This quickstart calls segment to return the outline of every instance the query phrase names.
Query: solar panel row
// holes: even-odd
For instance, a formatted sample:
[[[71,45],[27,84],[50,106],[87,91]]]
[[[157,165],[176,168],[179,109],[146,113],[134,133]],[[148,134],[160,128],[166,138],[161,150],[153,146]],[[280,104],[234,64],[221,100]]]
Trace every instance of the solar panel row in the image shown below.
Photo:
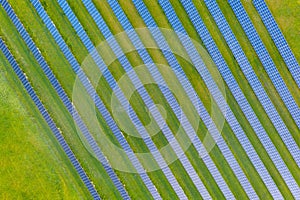
[[[299,88],[300,86],[300,67],[286,40],[283,35],[278,26],[266,4],[263,0],[253,0],[253,3],[256,9],[260,15],[262,20],[274,42],[282,57],[298,86]]]
[[[241,47],[238,42],[230,28],[226,20],[216,2],[212,1],[205,1],[206,5],[213,17],[216,22],[218,27],[225,39],[233,54],[238,62],[248,81],[255,93],[267,112],[272,104],[269,98],[258,79]],[[291,192],[296,196],[300,194],[300,189],[292,175],[284,162],[276,149],[276,148],[268,136],[262,125],[259,121],[257,117],[249,104],[245,104],[245,105],[241,107],[245,114],[249,122],[257,134],[258,137],[264,146],[270,157],[290,189]],[[282,132],[278,134],[282,136]]]
[[[274,63],[267,50],[254,27],[248,15],[239,1],[229,1],[230,5],[234,12],[242,27],[254,49],[260,60],[265,70],[268,74],[276,89],[287,108],[289,112],[295,121],[298,127],[300,127],[300,110],[285,83],[279,73]],[[298,166],[300,166],[300,148],[295,148],[291,153],[293,154],[294,158],[297,162]],[[280,122],[281,126],[283,124]]]
[[[38,108],[40,112],[45,120],[64,151],[68,157],[74,167],[87,188],[94,199],[100,199],[100,197],[88,177],[68,145],[59,130],[56,126],[54,122],[33,89],[31,85],[13,57],[6,46],[2,40],[1,38],[0,41],[0,48],[8,60],[12,67],[14,71],[17,75],[20,80],[33,101]],[[2,5],[3,5],[7,4],[4,1]]]
[[[121,183],[118,179],[112,168],[110,167],[108,162],[102,153],[100,149],[91,135],[86,126],[83,122],[75,108],[73,106],[70,100],[55,77],[50,68],[47,64],[40,52],[19,20],[8,3],[7,2],[3,4],[3,6],[7,12],[17,28],[25,42],[32,52],[34,56],[43,70],[45,74],[58,94],[60,98],[71,115],[73,115],[74,120],[89,143],[97,157],[103,165],[106,171],[113,181],[117,187],[122,187]]]
[[[217,48],[210,35],[197,13],[193,8],[192,4],[188,1],[182,1],[182,5],[183,5],[191,20],[199,35],[204,43],[210,54],[220,71],[231,91],[235,97],[244,97],[229,69]],[[248,155],[251,161],[267,187],[272,191],[274,196],[282,196],[276,185],[272,179],[266,168],[257,154],[254,148],[245,134],[230,108],[228,107],[226,115],[227,122],[228,122],[242,146]],[[166,15],[173,26],[174,29],[181,32],[186,33],[184,29],[180,23],[170,4],[165,2],[160,3],[164,9]],[[191,53],[190,53],[192,60],[195,60],[195,66],[200,74],[204,74],[202,76],[208,87],[213,96],[216,92],[216,86],[212,87],[213,83],[210,79],[206,70],[201,66],[201,62],[197,61],[197,57]],[[245,190],[251,198],[257,198],[256,194],[251,188]],[[225,102],[225,99],[219,98],[216,103]],[[191,51],[192,47],[186,47],[187,51]]]

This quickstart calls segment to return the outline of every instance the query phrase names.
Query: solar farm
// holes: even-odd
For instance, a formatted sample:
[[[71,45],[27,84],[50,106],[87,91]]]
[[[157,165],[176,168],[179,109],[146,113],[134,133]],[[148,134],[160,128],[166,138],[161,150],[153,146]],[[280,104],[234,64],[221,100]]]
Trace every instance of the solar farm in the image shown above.
[[[0,0],[0,199],[206,199],[300,199],[300,2],[291,0],[282,1],[258,0],[243,1],[181,0],[131,0],[56,0]]]

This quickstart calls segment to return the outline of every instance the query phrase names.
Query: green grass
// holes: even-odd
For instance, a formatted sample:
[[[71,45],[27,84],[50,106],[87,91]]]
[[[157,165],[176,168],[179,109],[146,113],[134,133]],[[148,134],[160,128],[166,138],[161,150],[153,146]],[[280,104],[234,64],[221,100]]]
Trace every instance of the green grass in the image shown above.
[[[269,135],[278,148],[279,151],[288,164],[290,168],[290,170],[294,172],[293,174],[297,177],[298,172],[297,171],[297,167],[294,166],[294,162],[286,148],[284,146],[280,138],[275,134],[273,134],[275,130],[274,129],[271,123],[266,122],[270,122],[265,114],[256,102],[257,102],[254,95],[251,95],[251,89],[245,86],[249,86],[245,83],[240,84],[240,86],[244,86],[242,88],[248,100],[253,107],[255,112],[256,112],[263,125],[269,134]],[[225,2],[221,2],[220,5],[223,12],[227,18],[239,41],[241,42],[243,47],[248,47],[249,45],[243,46],[245,43],[245,35],[238,37],[244,33],[240,30],[236,30],[240,27],[239,26],[235,19],[234,21],[234,16],[230,14],[233,12],[228,7]],[[272,161],[267,161],[268,157],[263,154],[262,159],[270,171],[276,182],[285,193],[287,190],[286,186],[282,186],[282,180],[279,180],[279,176],[278,172],[274,171],[274,167],[273,167],[268,164]],[[247,49],[246,54],[248,53],[248,58],[253,59],[257,59],[254,54],[250,55],[250,53],[254,51],[248,50]],[[211,30],[211,31],[215,37],[221,33],[215,29]],[[244,77],[239,75],[240,76],[235,76],[239,83],[241,77]],[[221,44],[222,38],[214,40]],[[224,52],[228,52],[230,50],[223,50],[222,53],[226,55]],[[233,73],[239,69],[231,69]],[[231,58],[225,56],[225,59],[229,60]],[[257,72],[258,67],[254,68]],[[259,153],[264,153],[263,151],[259,151]],[[211,20],[206,20],[207,23]],[[230,60],[229,63],[233,63]],[[229,65],[230,68],[233,65]],[[255,144],[255,140],[251,140],[254,142]],[[201,13],[206,13],[202,11]],[[253,63],[251,63],[254,67]]]
[[[0,163],[1,167],[0,171],[1,175],[0,184],[0,199],[26,199],[37,198],[50,199],[73,198],[91,198],[89,193],[73,167],[56,140],[53,134],[33,103],[20,82],[6,59],[2,53],[0,53],[0,133],[0,155],[1,159]]]
[[[197,170],[198,172],[200,175],[201,176],[206,173],[206,177],[206,181],[209,182],[208,184],[212,185],[216,183],[212,183],[213,181],[211,183],[211,177],[207,177],[208,176],[210,175],[207,175],[207,171],[205,172],[201,172],[199,171],[201,170]],[[216,185],[214,185],[214,188],[211,193],[217,196],[217,198],[219,194],[221,197],[222,195],[221,193],[221,195],[217,192],[219,192],[219,190]],[[141,25],[136,24],[137,20],[132,20],[133,23],[134,21],[134,27],[144,27]],[[161,59],[157,62],[157,58],[156,61],[156,63],[163,63],[161,60]],[[124,11],[128,11],[127,12],[132,14],[133,13],[131,9],[130,11],[127,10]],[[131,16],[132,18],[137,19],[139,19],[135,16]],[[127,6],[122,6],[127,8],[131,5],[125,5]],[[102,6],[100,7],[99,5],[99,9],[103,8],[104,7],[106,6]],[[204,129],[200,130],[201,131],[204,133],[205,133],[205,129],[204,131],[202,130]],[[111,28],[114,29],[112,28],[117,26],[114,23],[114,26]],[[153,51],[148,51],[152,53],[153,53]],[[154,57],[153,54],[150,55],[153,57]],[[124,3],[126,2],[122,2],[120,3]],[[102,9],[101,12],[102,13],[103,13]],[[194,165],[198,166],[195,164],[194,164]],[[204,166],[203,166],[204,168],[206,167]],[[128,16],[130,17],[129,14]],[[200,174],[203,173],[202,175]],[[107,21],[109,21],[108,19]],[[161,55],[159,56],[161,57]],[[195,156],[195,153],[194,154]],[[197,169],[197,166],[196,168]],[[199,169],[199,166],[198,168]]]
[[[129,192],[134,196],[135,194],[138,198],[138,196],[142,196],[149,192],[145,191],[144,185],[140,183],[134,183],[137,181],[135,180],[130,180],[132,181],[127,181],[129,182],[125,185],[131,185],[136,184],[137,185],[136,187],[128,188]],[[98,88],[98,92],[100,95],[100,97],[106,97],[104,98],[103,98],[105,103],[109,108],[110,102],[109,95],[106,95],[111,93],[110,89],[108,89],[108,84],[103,81],[100,82],[101,86],[104,86]],[[64,27],[61,32],[63,36],[67,38],[68,37],[67,34],[70,33],[74,34],[70,31],[67,30],[72,30],[72,27],[64,25],[63,27]],[[55,22],[60,20],[59,19],[58,16],[62,14],[51,14],[60,10],[51,10],[49,9],[48,11],[50,16],[52,17]],[[138,151],[147,152],[147,149],[140,147],[144,147],[141,145],[135,145],[140,148],[136,150]],[[84,50],[84,46],[79,42],[78,41],[78,45],[82,45],[79,47],[83,50]],[[123,173],[123,174],[127,176],[128,177],[132,175]],[[140,180],[140,178],[135,176],[133,178]],[[140,194],[137,190],[138,188],[141,188]],[[78,52],[77,54],[82,55],[84,54]],[[139,140],[137,144],[141,144]],[[119,72],[120,75],[120,72],[118,71],[116,71],[116,73]],[[160,176],[157,176],[157,180],[158,178]],[[124,181],[126,181],[125,179],[124,177]],[[166,185],[167,184],[166,181],[165,181]],[[122,175],[121,171],[120,174]],[[55,6],[57,5],[52,5]],[[128,179],[130,178],[125,178]]]
[[[255,134],[253,134],[252,137],[252,141],[257,141],[257,137],[256,139]],[[133,11],[131,10],[127,12],[131,14],[127,14],[128,16],[132,15]],[[164,20],[161,20],[164,18],[163,17],[159,18],[159,20],[160,22]],[[136,23],[137,23],[138,20],[131,20]],[[156,15],[158,14],[156,12],[154,16],[158,16],[160,15]],[[135,26],[136,27],[143,27],[141,26],[137,26],[139,25]],[[264,194],[265,193],[261,193],[262,197]],[[127,9],[128,7],[131,8],[129,6],[126,6]],[[138,19],[136,18],[132,17],[135,19]],[[152,7],[150,6],[149,6],[147,7]],[[266,155],[267,154],[263,155],[266,156]],[[251,135],[250,138],[251,140]],[[125,7],[124,5],[123,7]],[[258,146],[257,144],[256,146]]]
[[[148,193],[149,192],[145,190],[145,186],[140,182],[140,178],[137,176],[133,174],[130,174],[119,172],[118,173],[122,178],[125,184],[128,185],[137,185],[135,188],[133,186],[132,189],[134,188],[134,190],[131,195],[137,198],[142,196]],[[38,46],[40,45],[39,40],[40,39],[44,41],[46,41],[46,39],[41,36],[39,38],[35,37],[34,38],[34,39],[38,45]],[[47,6],[49,10],[49,7],[53,4],[50,4]],[[40,29],[37,27],[35,27],[35,30]],[[22,22],[25,24],[26,24],[26,21]],[[61,80],[58,78],[59,81],[64,81],[62,80]],[[109,134],[110,134],[110,132],[106,133]],[[66,88],[67,94],[68,92]],[[108,185],[107,185],[108,187],[110,186]],[[83,54],[78,54],[81,55]],[[63,65],[58,65],[61,66]],[[136,190],[139,189],[141,190]],[[95,166],[97,166],[96,164]],[[47,61],[47,58],[46,59]]]
[[[132,15],[133,11],[131,10],[127,12],[130,13],[130,15],[128,14],[126,14],[130,17],[131,14]],[[134,24],[136,24],[138,20],[131,20]],[[161,18],[158,17],[159,19],[160,22],[163,21],[163,17],[159,17]],[[144,27],[141,25],[133,25],[136,27]],[[139,19],[136,17],[132,16],[132,18],[133,19]],[[127,4],[126,6],[122,6],[128,8],[129,7]],[[154,10],[156,9],[150,6],[147,6],[153,8]],[[158,16],[157,13],[155,16]]]
[[[96,36],[96,34],[93,34],[88,32],[88,33],[92,39],[93,36]],[[80,13],[82,12],[77,11],[76,13],[77,13],[79,17],[82,15]],[[76,9],[76,6],[73,5],[73,8]],[[86,30],[90,30],[86,27],[85,28]],[[113,74],[115,75],[118,71],[117,71]],[[89,21],[89,19],[86,20]],[[85,23],[82,24],[85,25]],[[82,18],[81,17],[81,19],[82,19]],[[90,23],[89,24],[90,26]],[[91,32],[92,32],[92,31],[91,30]],[[95,43],[95,42],[94,41],[94,43]],[[158,141],[159,141],[159,140],[158,139]]]
[[[180,9],[180,5],[177,3],[176,5],[174,1],[174,6],[176,11],[179,11],[176,13],[178,13],[184,24],[189,24],[191,23],[187,20],[184,19],[186,19],[186,15],[182,13],[184,12],[177,9]],[[163,17],[161,16],[159,17],[157,17],[157,24],[158,22],[159,26],[164,26],[162,27],[169,28],[165,25],[168,23],[164,23],[163,25]],[[228,133],[227,134],[228,131],[223,130],[223,133],[226,139],[227,136],[227,139],[232,138],[231,140],[236,140],[229,135],[233,133],[231,131]],[[252,165],[246,163],[250,162],[249,161],[245,162],[246,161],[241,161],[241,163],[245,164],[245,168],[246,166],[249,170],[253,171],[253,169],[249,168]],[[235,152],[238,154],[239,154],[239,158],[242,159],[244,159],[245,155],[242,156],[243,152],[242,150],[239,150]],[[236,188],[232,190],[236,193],[241,192],[239,193],[243,194],[243,190],[239,190],[235,187]],[[234,102],[234,99],[228,95],[227,94],[228,102]],[[193,30],[191,27],[190,27],[186,27],[190,34]],[[239,144],[238,144],[233,145],[232,143],[231,147],[240,146]],[[232,182],[227,179],[227,182],[231,184]],[[154,6],[152,6],[153,10],[157,10],[159,9],[155,9]],[[219,166],[219,167],[222,172],[222,166]],[[198,95],[203,96],[203,94],[199,93],[198,94]],[[196,91],[202,91],[197,89],[196,89]],[[257,179],[256,181],[260,181],[256,178],[253,180]],[[194,31],[194,35],[197,36]],[[159,23],[162,22],[162,25]],[[194,38],[193,36],[194,40],[196,37]],[[158,15],[153,15],[156,16]],[[148,7],[150,7],[149,5]],[[224,172],[223,174],[225,174]],[[252,177],[254,177],[253,175]],[[191,34],[190,35],[191,37]],[[226,181],[226,178],[225,179]]]

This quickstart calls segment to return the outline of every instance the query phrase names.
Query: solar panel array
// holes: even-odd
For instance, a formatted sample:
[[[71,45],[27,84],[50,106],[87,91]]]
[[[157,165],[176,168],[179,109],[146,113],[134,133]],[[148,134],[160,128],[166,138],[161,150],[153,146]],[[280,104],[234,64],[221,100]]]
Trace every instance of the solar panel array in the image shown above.
[[[105,2],[112,10],[115,17],[125,31],[131,43],[147,68],[150,75],[158,86],[160,94],[165,98],[181,127],[190,140],[193,147],[199,154],[204,153],[202,160],[213,181],[209,182],[195,164],[190,159],[172,131],[172,127],[167,123],[161,123],[165,119],[143,84],[142,77],[138,76],[122,48],[120,43],[116,40],[103,15],[97,8],[92,0],[82,0],[83,6],[92,18],[127,75],[143,102],[158,127],[180,162],[181,170],[185,171],[188,176],[188,181],[196,188],[203,199],[212,199],[214,195],[206,183],[214,182],[226,200],[238,198],[226,174],[221,173],[220,165],[215,155],[208,154],[193,125],[191,116],[185,113],[185,108],[180,106],[180,101],[168,87],[168,83],[151,56],[125,12],[117,0],[109,0]],[[190,38],[183,24],[169,1],[159,0],[158,3],[174,31],[178,32],[177,39],[200,75],[226,121],[240,145],[251,164],[260,180],[274,199],[285,199],[284,191],[273,175],[261,153],[251,141],[242,124],[238,120],[233,109],[227,104],[226,100]],[[231,171],[249,199],[259,199],[261,194],[258,190],[245,166],[228,143],[228,138],[221,134],[201,99],[189,80],[188,76],[181,67],[178,59],[172,51],[171,46],[144,2],[139,0],[133,0],[132,4],[148,28],[154,41],[176,76],[191,104],[192,108],[197,113],[215,142]],[[293,170],[284,158],[284,155],[270,138],[269,133],[248,101],[234,76],[191,0],[181,0],[182,6],[216,66],[246,119],[264,148],[263,150],[269,157],[278,173],[295,199],[300,199],[300,187]],[[104,61],[104,57],[97,51],[91,39],[66,0],[57,0],[58,4],[75,31],[78,37],[103,75],[110,88],[114,93],[136,132],[140,134],[144,145],[150,150],[153,162],[157,163],[166,179],[179,199],[186,199],[190,198],[182,181],[176,176],[174,168],[170,167],[151,137],[150,129],[143,127],[142,118],[130,103],[121,87]],[[154,199],[162,199],[161,187],[159,191],[155,180],[146,172],[146,168],[133,150],[121,131],[120,127],[99,95],[60,33],[39,0],[30,0],[33,6],[45,25],[95,105],[97,109],[121,146],[141,180]],[[296,141],[258,78],[245,54],[218,5],[215,1],[204,0],[206,6],[253,91],[282,140],[282,143],[290,154],[298,168],[300,167],[300,150]],[[123,199],[131,199],[123,182],[127,182],[113,168],[84,121],[55,76],[47,62],[10,5],[6,0],[1,0],[0,3],[11,20],[64,105],[69,112],[97,158],[101,163]],[[253,25],[241,2],[230,0],[229,4],[241,25],[263,66],[289,112],[296,125],[300,128],[300,110]],[[32,87],[30,83],[15,59],[0,37],[0,48],[55,136],[93,198],[100,199],[100,195],[75,156],[58,128]],[[300,67],[264,0],[254,0],[253,2],[265,25],[297,85],[300,86]]]
[[[53,120],[50,116],[48,112],[38,97],[31,85],[22,71],[14,58],[2,40],[1,38],[0,40],[0,48],[1,50],[8,60],[14,71],[22,83],[27,92],[30,96],[33,101],[50,128],[60,145],[66,154],[82,180],[94,199],[101,199],[99,195],[95,189],[87,175],[74,154],[67,143],[57,127]],[[7,2],[2,2],[2,5],[7,7]],[[10,15],[13,13],[9,11]]]
[[[245,11],[241,3],[237,1],[229,1],[230,4],[235,14],[246,34],[261,62],[265,70],[268,74],[272,82],[284,103],[289,111],[289,112],[295,121],[298,127],[300,127],[300,109],[297,105],[295,101],[278,71],[275,65],[261,40],[252,23],[249,17]],[[294,157],[298,162],[298,167],[300,160],[299,148],[296,148],[298,154],[295,154],[295,152],[292,152]]]
[[[221,112],[226,113],[226,117],[227,121],[231,127],[247,154],[262,179],[265,183],[269,190],[274,192],[274,196],[278,195],[281,196],[280,192],[277,187],[263,163],[257,154],[253,146],[246,135],[241,126],[238,122],[230,108],[226,109]],[[224,73],[220,66],[229,69],[222,57],[211,37],[204,25],[202,21],[197,17],[197,13],[188,2],[190,1],[182,1],[182,5],[183,5],[200,37],[203,41],[209,53],[219,69],[220,72],[223,77],[228,85],[230,85],[224,76],[225,75],[231,74],[230,70]],[[164,11],[170,22],[175,30],[180,32],[185,33],[185,30],[182,26],[171,5],[164,1],[160,3]],[[213,96],[219,91],[216,91],[217,87],[210,78],[209,74],[206,69],[202,67],[201,63],[199,62],[194,64],[200,74],[207,73],[202,77],[211,93]],[[243,188],[249,187],[244,191],[248,192],[249,198],[257,198],[256,194],[252,188],[252,186],[247,183],[240,183],[245,187]],[[234,95],[241,94],[243,93],[237,93],[238,86],[233,77],[229,81],[231,84],[235,84],[235,88],[230,88]],[[191,51],[190,55],[191,59],[197,61],[197,55]],[[216,100],[217,104],[226,101],[220,96],[220,98]],[[186,51],[189,52],[193,47],[186,47]]]
[[[247,58],[237,40],[231,30],[226,20],[221,11],[215,2],[211,1],[205,1],[208,8],[219,28],[227,43],[239,64],[244,74],[256,95],[264,107],[266,112],[268,113],[268,110],[271,110],[272,103],[262,86],[254,72]],[[258,137],[264,146],[266,150],[290,189],[294,195],[294,196],[299,198],[300,193],[300,189],[292,175],[276,149],[276,148],[268,136],[262,125],[256,117],[254,112],[248,104],[245,114],[248,120],[256,132]],[[283,133],[279,132],[280,136],[284,137]],[[272,109],[276,112],[275,108],[276,107],[272,106]]]
[[[253,3],[255,7],[260,15],[262,20],[274,42],[281,55],[289,70],[294,79],[299,87],[300,87],[300,67],[286,40],[284,37],[271,13],[266,4],[263,0],[253,0]]]

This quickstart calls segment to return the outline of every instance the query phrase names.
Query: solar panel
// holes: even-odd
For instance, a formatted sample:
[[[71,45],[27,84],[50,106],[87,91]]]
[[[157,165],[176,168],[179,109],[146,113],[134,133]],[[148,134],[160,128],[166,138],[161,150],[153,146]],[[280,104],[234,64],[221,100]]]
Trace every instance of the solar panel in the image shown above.
[[[111,2],[111,4],[114,4],[110,6],[114,9],[117,7],[117,6],[115,2]],[[134,46],[139,46],[135,48],[137,49],[140,48],[142,48],[140,44],[142,43],[137,44]],[[177,107],[173,107],[174,111],[178,113],[178,111],[175,111],[179,109],[178,108],[178,104]],[[129,24],[128,21],[126,25],[123,25],[123,27],[127,27],[126,26],[130,28],[132,28],[127,24]],[[145,60],[146,55],[145,57],[143,54],[142,58]],[[114,12],[120,14],[120,12],[116,12],[116,11]],[[132,41],[137,41],[134,39],[132,39]],[[147,62],[149,62],[150,59],[146,61]],[[148,23],[147,26],[150,26]],[[154,71],[152,70],[150,69],[150,71]],[[120,18],[119,21],[121,21]],[[144,18],[143,15],[142,17]],[[125,21],[124,23],[126,23]]]
[[[169,99],[171,99],[170,95],[168,96],[166,96],[166,98],[169,102],[170,104],[170,101],[172,105],[172,102],[176,102]],[[144,57],[145,54],[143,54],[142,53],[146,53],[142,51],[140,51],[138,49],[138,51],[141,55],[142,54],[142,55],[142,59],[144,59],[145,55]],[[176,114],[177,113],[179,112],[176,112],[177,109],[178,111],[178,104],[177,107],[175,105],[175,109],[173,106],[173,111],[174,109]],[[156,69],[150,68],[149,71],[151,72],[155,71],[154,72],[158,70]],[[168,133],[166,133],[165,134],[168,138]],[[146,56],[149,57],[149,56],[147,53]],[[190,175],[192,176],[190,177],[196,177],[194,176]],[[161,93],[165,94],[164,92]],[[159,79],[162,80],[162,79],[163,78]],[[117,13],[116,11],[115,13]],[[120,13],[119,11],[118,13]],[[119,17],[118,15],[117,17]],[[122,19],[124,19],[123,17]],[[118,55],[117,57],[119,57]],[[148,60],[150,60],[149,58]],[[189,170],[188,168],[187,170]],[[153,73],[152,74],[153,76]],[[142,96],[143,98],[143,95]]]
[[[277,151],[241,91],[234,78],[233,84],[229,86],[234,95],[250,123],[256,132],[262,132],[259,138],[264,141],[263,144],[285,180],[290,180],[289,188],[295,188],[294,191],[299,190],[293,179]],[[10,7],[7,3],[2,6],[8,10],[8,14],[11,18],[29,48],[44,71],[46,75],[64,103],[68,110],[73,110],[74,108],[38,49]],[[247,78],[252,87],[255,88],[255,92],[265,108],[269,103],[273,106],[247,60],[247,58],[239,55],[241,50],[238,43],[230,30],[226,29],[226,24],[219,23],[220,29],[226,40],[232,42],[231,49],[237,57],[240,56],[240,65],[245,65],[243,72],[248,75]],[[92,97],[96,93],[93,87],[85,75],[80,69],[79,65],[60,35],[51,20],[43,9],[38,1],[32,0],[34,5],[42,18],[46,21],[46,25],[75,71],[80,78],[88,92]],[[281,197],[280,193],[264,167],[255,153],[247,137],[242,131],[242,136],[237,137],[252,161],[259,162],[255,167],[262,177],[264,181],[271,191],[274,197]],[[138,170],[143,171],[142,167],[136,158],[130,154],[132,151],[130,147],[114,121],[105,107],[101,99],[98,96],[94,101],[97,107],[103,115],[110,115],[104,118],[115,134],[118,131],[117,138],[124,149],[129,149],[130,153],[127,155]],[[249,191],[247,192],[250,198],[257,198],[256,194],[223,139],[217,143],[227,161],[233,160],[230,164],[236,174],[238,174],[238,178],[243,184],[244,189],[248,187]],[[93,45],[66,1],[60,1],[61,5],[74,28],[88,50],[94,49]],[[226,184],[221,175],[209,156],[203,159],[220,188],[227,198],[231,198],[232,193]],[[84,1],[88,10],[92,7],[92,11],[90,12],[100,29],[107,38],[112,36],[107,26],[95,7],[90,1]],[[184,166],[189,175],[202,194],[209,196],[204,186],[186,157],[181,157],[180,162],[189,164]],[[21,77],[20,79],[29,94],[35,97],[31,97],[41,111],[44,108],[32,89],[26,77],[18,68],[14,68],[16,74]],[[165,12],[171,13],[168,17],[175,29],[185,32],[184,28],[179,21],[175,13],[172,13],[172,6],[167,2],[160,2]],[[137,47],[142,48],[137,51],[142,57],[144,62],[151,63],[153,62],[147,51],[143,49],[143,45],[134,31],[129,37]],[[159,87],[176,115],[182,111],[178,103],[171,92],[165,87]],[[167,50],[162,52],[173,68],[177,76],[182,76],[186,77],[184,73],[173,54]],[[145,19],[146,24],[150,26],[156,27],[156,24],[142,1],[136,1],[135,3],[140,13]],[[118,58],[126,72],[131,71],[131,66],[115,40],[111,45],[116,55],[122,55]],[[124,27],[133,28],[116,1],[111,1],[113,8],[117,7],[115,12],[118,18]],[[146,135],[147,133],[130,104],[129,115],[140,133]],[[223,64],[224,61],[218,50],[212,50],[213,42],[208,38],[206,44],[215,62]],[[201,117],[205,124],[209,123],[210,117],[198,97],[196,101],[192,100],[194,105],[200,104],[198,113],[204,113]],[[242,130],[230,109],[230,111],[226,119],[234,120],[229,124],[236,134]],[[191,10],[197,12],[191,2],[184,2],[185,6],[192,21],[202,20],[196,15]],[[275,77],[272,81],[276,88],[282,89],[282,81],[278,72],[269,70],[269,76]],[[223,20],[222,14],[212,2],[207,1],[209,9],[213,16],[219,20]],[[163,48],[169,48],[166,42],[160,32],[151,31],[154,38]],[[149,109],[153,106],[153,102],[147,93],[142,89],[139,93]],[[155,190],[157,191],[146,173],[140,173],[140,175],[151,192]],[[98,156],[102,153],[92,137],[85,133],[91,146]],[[149,65],[150,71],[155,80],[164,80],[154,65]],[[110,72],[106,69],[105,74],[107,81],[112,88],[117,86],[116,82]],[[287,105],[293,117],[298,121],[299,113],[299,108],[296,110],[293,102]],[[243,11],[236,9],[236,14],[244,16],[239,20],[245,25],[252,26],[251,22],[247,20],[247,13],[245,17]],[[275,108],[270,113],[273,123],[283,123]],[[248,38],[253,41],[253,46],[260,46],[261,42],[256,36],[256,34],[249,31]],[[119,181],[113,170],[108,166],[104,166],[114,183]],[[64,149],[69,148],[58,130],[54,133]],[[193,127],[189,124],[188,119],[184,116],[183,126],[186,132],[193,132]],[[116,93],[123,106],[128,105],[128,101],[120,90]],[[80,129],[87,129],[83,123],[78,113],[73,116]],[[189,54],[193,61],[201,65],[196,51],[190,49]],[[67,153],[77,170],[78,167],[83,170],[73,154]],[[171,183],[176,182],[175,178],[170,170],[163,170]],[[98,54],[94,54],[93,57],[104,69],[106,67],[103,60]],[[130,78],[135,86],[140,84],[140,81],[135,74],[130,74]],[[146,138],[145,142],[151,150],[157,149],[150,138]],[[170,130],[164,127],[163,132],[169,140],[174,139]],[[152,110],[151,113],[157,121],[162,120],[160,113],[156,110]],[[281,41],[278,45],[282,45],[282,55],[289,50],[289,46]],[[214,86],[214,82],[208,76],[203,75],[207,85]],[[280,94],[283,97],[293,98],[284,87]],[[41,113],[45,120],[52,120],[45,109]],[[223,70],[222,77],[233,77],[229,70]],[[290,141],[293,146],[294,144],[284,131],[281,136],[285,138],[285,143]],[[181,153],[179,144],[173,144],[173,148],[177,154]],[[92,195],[98,195],[92,185],[87,185]],[[218,97],[218,91],[213,91],[217,102],[223,101],[222,97]],[[200,32],[204,32],[204,35],[210,37],[208,32],[205,27],[196,31]],[[201,141],[196,140],[194,144],[197,150],[201,147]],[[84,171],[80,171],[79,173],[83,180],[89,182],[88,177],[84,177]],[[190,87],[190,82],[181,80],[181,84],[185,87]],[[175,184],[174,187],[180,191],[184,198],[184,194],[180,186]],[[265,55],[264,49],[257,49],[257,54]],[[275,65],[271,60],[266,60],[264,65]],[[157,162],[165,162],[161,156],[156,156]],[[129,196],[125,190],[120,190],[121,195]],[[189,97],[196,94],[186,91]],[[51,124],[50,129],[57,129],[55,125]],[[8,60],[13,63],[14,59],[8,56]],[[268,32],[273,32],[274,28],[270,27]],[[296,156],[299,149],[299,148],[294,151]],[[217,129],[215,130],[209,130],[219,133]],[[268,21],[270,16],[265,16]],[[186,41],[182,36],[181,41]],[[257,5],[257,10],[261,7]],[[97,21],[101,21],[100,26]],[[184,46],[189,49],[189,45]],[[280,130],[286,130],[286,127]],[[286,63],[290,63],[287,59]],[[103,155],[104,160],[107,162]]]
[[[143,13],[140,13],[142,16],[143,18]],[[148,24],[147,24],[147,26],[152,26]],[[159,42],[156,43],[161,44]],[[144,18],[145,18],[145,17],[144,16]],[[152,23],[152,25],[153,25],[153,24]]]

